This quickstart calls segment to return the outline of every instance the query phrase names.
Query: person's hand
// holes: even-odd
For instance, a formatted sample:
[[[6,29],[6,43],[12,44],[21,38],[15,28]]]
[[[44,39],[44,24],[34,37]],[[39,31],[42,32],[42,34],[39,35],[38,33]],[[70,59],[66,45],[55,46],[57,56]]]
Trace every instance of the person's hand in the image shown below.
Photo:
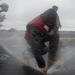
[[[52,29],[51,32],[48,33],[48,35],[53,36],[55,33]]]
[[[47,68],[45,67],[43,68],[41,68],[41,72],[44,74],[48,73],[47,72]]]

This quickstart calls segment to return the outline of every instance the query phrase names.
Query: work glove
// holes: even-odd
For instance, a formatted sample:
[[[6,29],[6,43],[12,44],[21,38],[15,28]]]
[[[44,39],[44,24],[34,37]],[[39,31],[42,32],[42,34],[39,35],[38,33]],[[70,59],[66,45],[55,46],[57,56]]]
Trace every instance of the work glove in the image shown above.
[[[47,72],[47,68],[45,67],[43,68],[41,68],[41,72],[44,74],[48,73]]]

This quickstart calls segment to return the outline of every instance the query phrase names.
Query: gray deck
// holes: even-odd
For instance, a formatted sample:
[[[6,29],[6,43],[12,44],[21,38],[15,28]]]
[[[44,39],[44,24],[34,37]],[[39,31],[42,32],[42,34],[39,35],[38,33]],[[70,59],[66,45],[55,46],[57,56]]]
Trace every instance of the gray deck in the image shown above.
[[[28,48],[30,48],[27,44],[25,39],[23,38],[24,36],[24,32],[14,32],[0,31],[0,54],[3,54],[4,57],[1,57],[0,60],[0,75],[36,75],[34,74],[39,75],[43,75],[38,71],[36,71],[40,69],[38,67],[37,65],[33,55],[32,54],[30,49]],[[48,71],[49,74],[52,75],[75,75],[75,64],[74,66],[75,60],[75,32],[60,32],[60,46],[58,51],[57,56],[61,61],[62,63],[60,69],[56,69],[55,70],[56,66],[54,66],[50,69]],[[22,63],[24,59],[24,57],[28,57],[27,67],[25,64],[23,67],[23,63]],[[46,55],[44,57],[47,61],[47,55]],[[36,68],[37,70],[35,70]]]

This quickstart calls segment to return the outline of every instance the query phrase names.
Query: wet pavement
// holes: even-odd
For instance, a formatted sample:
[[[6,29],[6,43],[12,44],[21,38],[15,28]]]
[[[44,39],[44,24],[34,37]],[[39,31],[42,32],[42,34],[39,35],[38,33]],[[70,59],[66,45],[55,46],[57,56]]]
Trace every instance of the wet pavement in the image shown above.
[[[1,53],[0,60],[0,75],[43,75],[37,70],[40,70],[37,65],[33,55],[30,48],[27,44],[25,39],[24,38],[24,32],[14,32],[0,31],[0,55]],[[60,40],[59,49],[57,53],[57,59],[58,57],[61,61],[61,67],[57,69],[55,65],[51,67],[48,71],[49,75],[75,75],[75,64],[74,66],[75,62],[75,32],[60,32]],[[25,58],[27,58],[27,66],[23,64]],[[44,56],[46,62],[47,59],[47,55]],[[47,42],[46,44],[48,44]]]
[[[44,75],[42,73],[37,70],[30,67],[22,64],[22,62],[17,59],[12,55],[10,54],[6,51],[5,50],[1,45],[0,48],[0,55],[3,57],[0,57],[0,75]]]

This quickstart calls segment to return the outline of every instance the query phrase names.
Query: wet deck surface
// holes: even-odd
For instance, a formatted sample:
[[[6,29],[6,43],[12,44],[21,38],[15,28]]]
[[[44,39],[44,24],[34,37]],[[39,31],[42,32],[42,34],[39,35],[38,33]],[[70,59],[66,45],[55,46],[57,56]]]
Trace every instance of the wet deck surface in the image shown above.
[[[35,75],[43,75],[43,74],[39,72],[39,71],[28,66],[22,64],[22,62],[17,59],[13,56],[11,55],[7,52],[5,50],[1,45],[0,47],[0,55],[1,53],[2,57],[0,57],[0,75],[32,75],[30,74]]]
[[[24,36],[24,32],[10,32],[0,31],[0,55],[4,57],[0,57],[0,75],[43,75],[38,71],[36,70],[40,70],[39,69],[33,56],[29,48],[29,47],[23,37]],[[48,73],[51,75],[75,75],[75,33],[73,32],[68,32],[64,33],[61,33],[60,46],[57,57],[61,60],[62,63],[60,68],[59,69],[55,69],[55,67],[52,67],[52,68],[48,70]],[[29,58],[29,62],[28,65],[30,66],[23,65],[22,60],[23,62],[23,59],[25,56]],[[44,57],[45,58],[47,58],[46,54]]]

